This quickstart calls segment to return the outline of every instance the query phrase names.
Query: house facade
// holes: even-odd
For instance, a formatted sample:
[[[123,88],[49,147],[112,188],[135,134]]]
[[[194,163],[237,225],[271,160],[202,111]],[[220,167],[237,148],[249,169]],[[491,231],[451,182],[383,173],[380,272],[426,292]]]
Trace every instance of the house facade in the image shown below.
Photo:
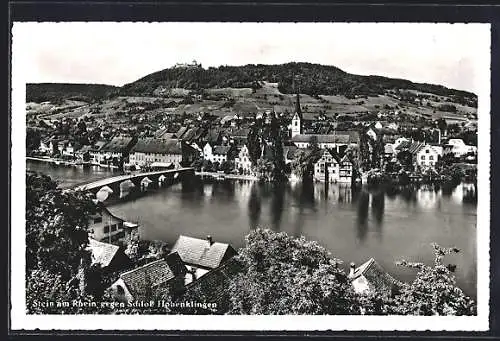
[[[134,223],[128,222],[120,218],[115,216],[105,207],[101,205],[98,209],[96,214],[92,215],[89,220],[89,225],[90,237],[98,241],[113,244],[117,244],[119,245],[128,243],[130,241],[138,238],[138,225]]]
[[[136,138],[119,136],[113,138],[113,139],[94,151],[94,161],[97,163],[117,162],[118,163],[122,162],[128,156],[131,149],[136,142]]]
[[[171,139],[166,139],[146,138],[144,139],[140,139],[131,150],[129,157],[129,165],[133,165],[142,167],[156,163],[156,164],[175,165],[180,165],[183,160],[183,148],[181,140]]]
[[[238,155],[235,159],[235,167],[238,171],[239,170],[241,169],[244,173],[248,173],[252,172],[252,164],[249,155],[248,147],[244,144],[240,149]]]
[[[410,152],[413,158],[414,167],[422,170],[431,169],[435,169],[436,164],[442,155],[443,151],[442,147],[438,146],[435,146],[423,143],[419,143],[416,147],[410,148]]]
[[[313,180],[321,182],[338,182],[340,173],[340,164],[337,156],[332,153],[329,149],[325,149],[322,154],[320,158],[314,163],[314,169]]]

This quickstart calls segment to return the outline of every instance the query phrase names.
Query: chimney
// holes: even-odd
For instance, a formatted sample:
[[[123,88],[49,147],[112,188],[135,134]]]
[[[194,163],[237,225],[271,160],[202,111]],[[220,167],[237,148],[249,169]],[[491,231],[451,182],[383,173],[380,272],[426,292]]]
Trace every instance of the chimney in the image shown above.
[[[355,263],[353,262],[351,262],[350,265],[350,269],[349,276],[347,277],[352,278],[354,277],[354,275],[356,267]]]
[[[214,242],[213,241],[212,237],[209,235],[207,237],[207,241],[208,241],[210,246],[212,246]]]

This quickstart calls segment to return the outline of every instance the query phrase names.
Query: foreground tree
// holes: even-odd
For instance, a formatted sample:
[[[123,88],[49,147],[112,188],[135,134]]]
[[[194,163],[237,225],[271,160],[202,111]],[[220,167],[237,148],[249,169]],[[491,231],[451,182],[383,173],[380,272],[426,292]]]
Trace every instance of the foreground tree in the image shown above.
[[[432,244],[433,246],[435,257],[433,266],[429,266],[422,263],[417,263],[404,261],[398,262],[399,265],[419,270],[415,280],[409,284],[405,284],[401,287],[400,294],[395,297],[393,305],[392,313],[396,314],[409,315],[476,315],[476,304],[471,298],[465,295],[461,289],[457,287],[453,271],[456,266],[443,264],[443,259],[445,255],[459,252],[458,248],[444,248],[436,244]]]
[[[46,176],[37,174],[27,174],[27,198],[26,215],[27,271],[37,268],[49,270],[62,276],[66,280],[75,275],[82,263],[88,264],[90,259],[90,253],[87,249],[88,243],[88,224],[90,214],[95,213],[95,206],[87,194],[80,192],[58,189],[56,183]]]
[[[240,250],[239,259],[245,266],[245,270],[234,279],[230,285],[231,308],[229,313],[240,314],[356,314],[360,312],[359,308],[356,304],[356,298],[345,272],[341,269],[339,260],[334,258],[321,246],[317,242],[304,240],[305,238],[293,238],[283,232],[275,233],[269,230],[260,228],[251,232],[246,238],[246,247]]]
[[[26,272],[27,312],[32,313],[74,313],[91,312],[93,308],[87,311],[88,305],[50,306],[36,303],[44,298],[52,302],[69,302],[75,301],[90,302],[93,297],[84,293],[89,289],[95,293],[100,284],[94,281],[96,272],[91,269],[91,255],[88,249],[88,223],[90,214],[95,213],[95,206],[86,194],[69,190],[63,190],[57,187],[57,183],[53,181],[47,176],[39,174],[28,173],[26,177]]]

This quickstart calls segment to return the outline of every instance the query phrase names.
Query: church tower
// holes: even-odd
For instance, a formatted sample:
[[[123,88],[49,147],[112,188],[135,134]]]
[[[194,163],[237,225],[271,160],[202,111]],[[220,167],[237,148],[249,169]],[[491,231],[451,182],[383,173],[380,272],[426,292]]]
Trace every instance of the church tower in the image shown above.
[[[302,134],[302,123],[303,119],[300,104],[300,96],[298,87],[295,87],[295,79],[293,80],[294,88],[296,88],[296,98],[295,113],[292,119],[291,134],[292,138],[297,135]]]

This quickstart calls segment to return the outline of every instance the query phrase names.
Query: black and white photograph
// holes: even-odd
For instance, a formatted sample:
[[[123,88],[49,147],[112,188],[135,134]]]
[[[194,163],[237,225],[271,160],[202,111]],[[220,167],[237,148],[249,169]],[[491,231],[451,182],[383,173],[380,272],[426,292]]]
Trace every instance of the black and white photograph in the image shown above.
[[[490,24],[402,23],[43,22],[15,22],[12,31],[12,252],[12,324],[25,329],[324,330],[487,330],[489,310],[490,106]]]

